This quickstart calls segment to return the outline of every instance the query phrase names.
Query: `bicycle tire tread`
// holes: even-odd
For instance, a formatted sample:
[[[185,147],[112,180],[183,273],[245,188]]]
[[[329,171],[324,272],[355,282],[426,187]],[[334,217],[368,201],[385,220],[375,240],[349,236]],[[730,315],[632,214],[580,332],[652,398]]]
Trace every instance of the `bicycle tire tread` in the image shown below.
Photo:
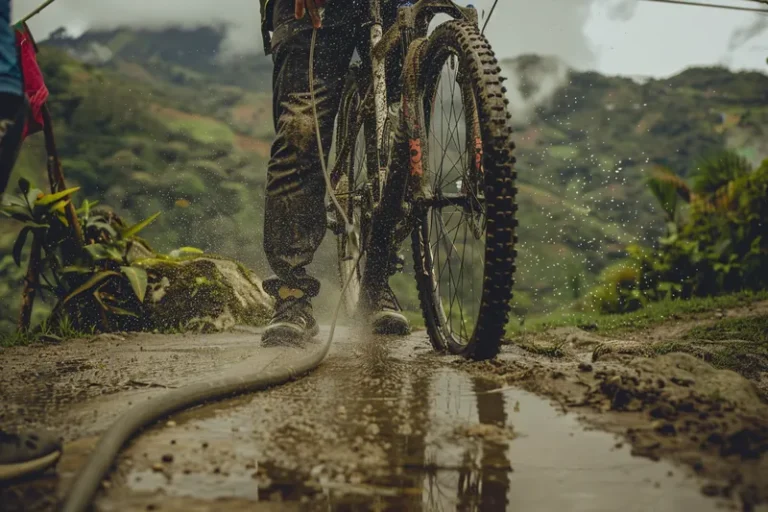
[[[512,289],[514,283],[516,231],[517,226],[515,197],[517,190],[514,184],[516,177],[514,148],[508,103],[499,64],[491,47],[476,25],[460,20],[452,20],[437,26],[422,48],[424,66],[442,65],[444,61],[438,57],[452,50],[459,59],[473,90],[483,146],[484,186],[488,227],[486,232],[485,263],[482,301],[474,333],[469,343],[461,346],[448,342],[447,349],[477,360],[491,359],[498,354],[511,307]],[[437,347],[445,343],[433,338],[441,336],[437,329],[432,294],[423,279],[417,279],[421,306],[433,344]],[[422,255],[413,253],[417,275],[425,270],[419,268]]]

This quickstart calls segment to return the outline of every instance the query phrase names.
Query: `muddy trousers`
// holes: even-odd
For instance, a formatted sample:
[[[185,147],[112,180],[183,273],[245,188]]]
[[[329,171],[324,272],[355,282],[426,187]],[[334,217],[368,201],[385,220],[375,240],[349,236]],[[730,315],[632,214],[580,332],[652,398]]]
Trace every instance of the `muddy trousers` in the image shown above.
[[[325,204],[326,189],[319,153],[309,85],[309,68],[311,31],[304,31],[283,42],[274,50],[273,101],[273,120],[276,133],[267,173],[264,245],[266,256],[275,275],[264,281],[265,292],[276,297],[281,286],[300,289],[310,297],[317,296],[320,282],[307,274],[306,267],[312,260],[325,235],[327,219]],[[335,120],[345,78],[357,41],[355,27],[327,27],[318,31],[314,59],[314,82],[316,107],[326,164],[330,152]]]

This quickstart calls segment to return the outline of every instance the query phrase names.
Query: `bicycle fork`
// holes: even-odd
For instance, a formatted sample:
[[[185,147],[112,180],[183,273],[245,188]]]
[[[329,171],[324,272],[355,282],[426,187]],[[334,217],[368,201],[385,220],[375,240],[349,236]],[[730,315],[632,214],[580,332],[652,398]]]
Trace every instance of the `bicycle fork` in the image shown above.
[[[418,96],[418,60],[421,46],[419,40],[412,44],[407,34],[403,34],[403,43],[405,55],[403,70],[403,94],[401,98],[401,112],[393,146],[389,171],[379,201],[374,210],[365,272],[361,283],[365,305],[372,306],[373,294],[384,285],[392,274],[396,260],[393,255],[399,242],[397,228],[404,221],[409,224],[408,219],[413,213],[405,202],[409,194],[421,195],[423,173],[421,142],[423,133],[423,111]],[[386,95],[383,99],[386,105]]]

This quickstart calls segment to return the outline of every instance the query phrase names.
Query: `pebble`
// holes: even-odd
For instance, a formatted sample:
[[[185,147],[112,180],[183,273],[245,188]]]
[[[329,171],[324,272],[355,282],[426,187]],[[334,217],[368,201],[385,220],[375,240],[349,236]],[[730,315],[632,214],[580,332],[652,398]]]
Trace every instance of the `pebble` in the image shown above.
[[[579,370],[583,372],[590,372],[594,369],[593,368],[591,364],[585,362],[581,362],[578,366]]]
[[[161,460],[165,463],[169,463],[173,462],[174,458],[172,454],[163,454]]]
[[[177,425],[177,423],[175,421],[171,420],[166,423],[167,428],[168,427],[176,427]]]
[[[662,403],[650,411],[650,415],[655,418],[664,419],[669,419],[673,418],[677,416],[677,411],[670,404]]]

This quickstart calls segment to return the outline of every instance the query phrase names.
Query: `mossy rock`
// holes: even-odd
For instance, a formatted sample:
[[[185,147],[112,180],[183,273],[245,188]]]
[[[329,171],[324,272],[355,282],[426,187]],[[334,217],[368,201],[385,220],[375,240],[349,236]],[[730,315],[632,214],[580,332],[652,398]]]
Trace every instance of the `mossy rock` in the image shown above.
[[[238,325],[264,325],[271,313],[272,303],[270,298],[264,291],[260,279],[238,262],[224,258],[203,255],[178,259],[163,258],[142,260],[136,264],[146,269],[149,276],[149,284],[144,304],[146,324],[161,330],[197,330],[208,332],[225,330]]]

